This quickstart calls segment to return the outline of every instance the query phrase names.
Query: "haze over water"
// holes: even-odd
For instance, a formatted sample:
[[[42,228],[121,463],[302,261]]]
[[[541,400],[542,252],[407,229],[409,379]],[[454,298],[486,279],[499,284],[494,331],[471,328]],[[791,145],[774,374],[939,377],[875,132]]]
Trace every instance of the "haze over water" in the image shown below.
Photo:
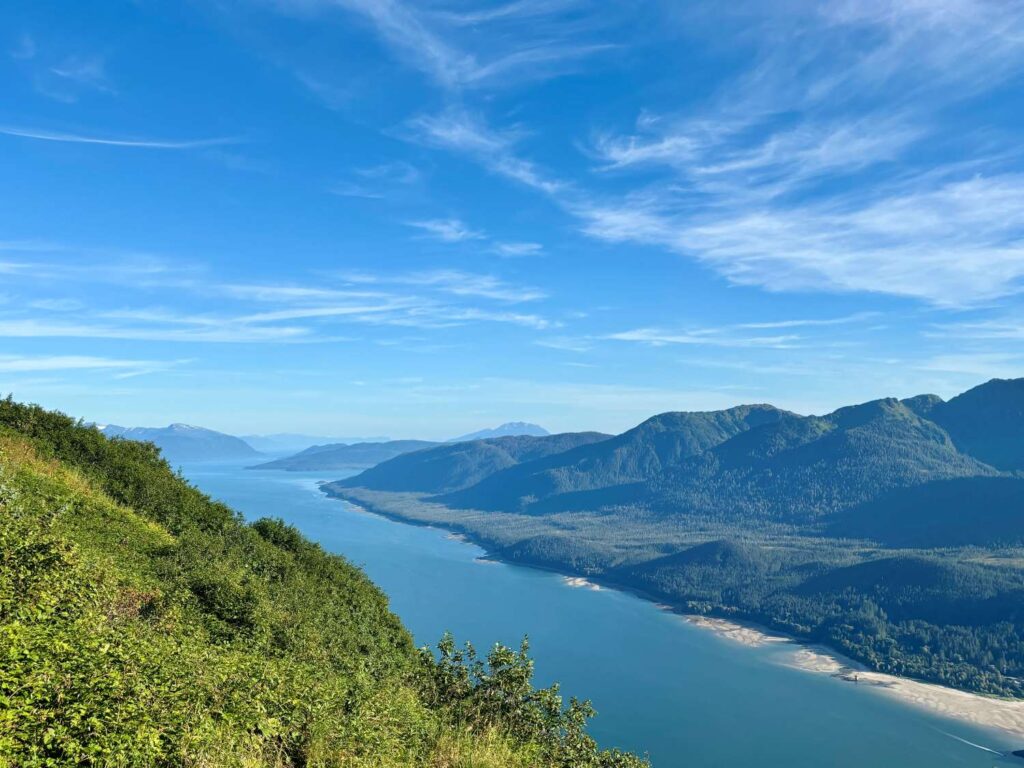
[[[572,588],[558,574],[479,560],[485,552],[440,530],[405,525],[359,511],[347,503],[322,496],[315,483],[341,475],[244,470],[236,464],[185,465],[185,475],[205,491],[243,513],[248,520],[266,516],[280,517],[326,548],[359,564],[390,598],[392,607],[421,644],[434,644],[447,629],[484,651],[495,641],[517,646],[525,633],[538,660],[538,682],[545,685],[557,679],[566,694],[590,698],[599,712],[591,731],[602,745],[648,752],[656,768],[757,765],[761,768],[860,768],[873,765],[909,768],[1000,765],[1000,758],[966,742],[1001,750],[1023,747],[998,734],[944,719],[890,700],[874,690],[783,665],[793,646],[745,647],[694,626],[642,599],[615,591]]]

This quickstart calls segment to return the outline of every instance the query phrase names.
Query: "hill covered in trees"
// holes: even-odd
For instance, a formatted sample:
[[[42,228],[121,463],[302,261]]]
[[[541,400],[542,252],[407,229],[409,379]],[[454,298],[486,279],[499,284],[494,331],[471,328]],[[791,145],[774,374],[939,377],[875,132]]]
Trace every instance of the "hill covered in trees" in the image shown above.
[[[688,611],[750,619],[838,649],[878,669],[989,693],[1024,697],[1024,396],[1024,380],[991,381],[946,402],[935,396],[880,400],[844,408],[824,416],[801,416],[759,404],[719,412],[661,414],[618,436],[516,464],[453,491],[420,479],[405,485],[397,467],[386,465],[326,487],[326,491],[395,517],[447,526],[474,537],[500,559],[557,569],[632,588]],[[432,450],[418,454],[422,467]]]
[[[256,465],[252,469],[270,469],[290,471],[340,470],[372,467],[402,454],[433,447],[439,444],[430,441],[410,440],[394,440],[377,443],[331,444],[312,446],[292,456]]]
[[[352,564],[323,550],[280,521],[265,518],[247,526],[233,510],[208,498],[174,473],[153,444],[113,439],[68,417],[8,400],[0,401],[0,766],[110,765],[129,766],[315,766],[549,768],[635,768],[646,763],[632,756],[599,750],[584,729],[592,710],[584,701],[564,702],[557,689],[534,689],[528,650],[496,647],[484,658],[444,637],[435,653],[416,649],[382,593]]]
[[[384,462],[363,472],[351,481],[353,485],[379,490],[442,493],[472,486],[508,468],[523,463],[531,463],[552,455],[558,455],[581,446],[589,446],[606,440],[611,436],[594,432],[541,436],[509,436],[449,444],[405,454]]]

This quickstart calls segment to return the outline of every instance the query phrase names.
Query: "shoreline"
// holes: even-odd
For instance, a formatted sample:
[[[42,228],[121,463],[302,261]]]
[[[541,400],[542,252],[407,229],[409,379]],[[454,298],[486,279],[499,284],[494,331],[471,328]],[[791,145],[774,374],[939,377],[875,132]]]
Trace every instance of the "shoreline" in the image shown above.
[[[967,722],[975,726],[994,730],[1024,740],[1024,702],[997,698],[875,671],[825,646],[803,642],[799,639],[778,634],[757,626],[725,619],[680,614],[691,624],[713,632],[723,639],[750,647],[761,647],[772,644],[793,646],[779,662],[791,668],[817,674],[825,674],[842,681],[869,686],[880,693],[907,705],[952,719]]]
[[[855,684],[864,685],[905,705],[937,715],[1001,733],[1024,741],[1024,702],[993,697],[871,670],[864,665],[828,647],[783,634],[753,623],[707,615],[689,614],[672,605],[634,588],[604,579],[582,576],[549,566],[503,560],[489,551],[487,543],[461,527],[421,521],[383,510],[362,500],[355,500],[325,489],[323,483],[319,489],[329,497],[344,501],[360,512],[376,515],[394,522],[448,532],[450,538],[479,547],[486,553],[476,561],[484,563],[499,563],[549,572],[560,576],[565,586],[595,590],[607,589],[631,594],[663,611],[672,613],[697,628],[712,632],[723,639],[752,648],[773,645],[791,645],[792,650],[787,659],[778,662],[797,670],[817,674],[826,674],[836,679]]]

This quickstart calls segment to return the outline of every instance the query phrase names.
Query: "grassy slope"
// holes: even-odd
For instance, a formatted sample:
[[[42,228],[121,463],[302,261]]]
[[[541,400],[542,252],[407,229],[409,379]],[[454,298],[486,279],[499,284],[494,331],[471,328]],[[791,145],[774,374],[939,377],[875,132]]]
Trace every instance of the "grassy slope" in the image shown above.
[[[447,647],[440,660],[416,650],[383,596],[360,570],[303,539],[295,530],[269,519],[249,526],[173,474],[150,445],[106,439],[60,415],[18,405],[0,400],[0,766],[88,764],[130,766],[432,766],[441,767],[634,766],[641,762],[625,755],[598,752],[582,729],[589,709],[583,704],[564,709],[555,691],[537,691],[529,684],[531,665],[525,655],[502,649],[482,664]]]

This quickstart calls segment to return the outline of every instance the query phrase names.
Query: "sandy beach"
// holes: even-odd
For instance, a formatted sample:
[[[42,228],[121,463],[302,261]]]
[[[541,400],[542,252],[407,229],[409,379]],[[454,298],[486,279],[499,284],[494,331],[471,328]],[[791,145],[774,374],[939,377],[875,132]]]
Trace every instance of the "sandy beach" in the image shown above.
[[[562,579],[565,584],[571,587],[589,589],[595,591],[599,591],[602,589],[599,585],[580,577],[563,576]]]
[[[754,627],[740,624],[723,619],[696,615],[686,617],[687,622],[712,631],[721,636],[744,645],[755,647],[775,643],[782,643],[791,642],[790,639],[780,636],[772,635]]]
[[[767,633],[759,628],[722,619],[688,615],[687,621],[697,626],[713,631],[722,637],[741,644],[753,647],[776,643],[790,643],[793,650],[782,655],[782,662],[792,667],[814,673],[825,674],[860,685],[868,685],[881,694],[946,717],[961,720],[982,727],[998,729],[1024,740],[1024,701],[1011,701],[981,695],[868,670],[863,665],[823,647],[804,645],[793,639]]]

